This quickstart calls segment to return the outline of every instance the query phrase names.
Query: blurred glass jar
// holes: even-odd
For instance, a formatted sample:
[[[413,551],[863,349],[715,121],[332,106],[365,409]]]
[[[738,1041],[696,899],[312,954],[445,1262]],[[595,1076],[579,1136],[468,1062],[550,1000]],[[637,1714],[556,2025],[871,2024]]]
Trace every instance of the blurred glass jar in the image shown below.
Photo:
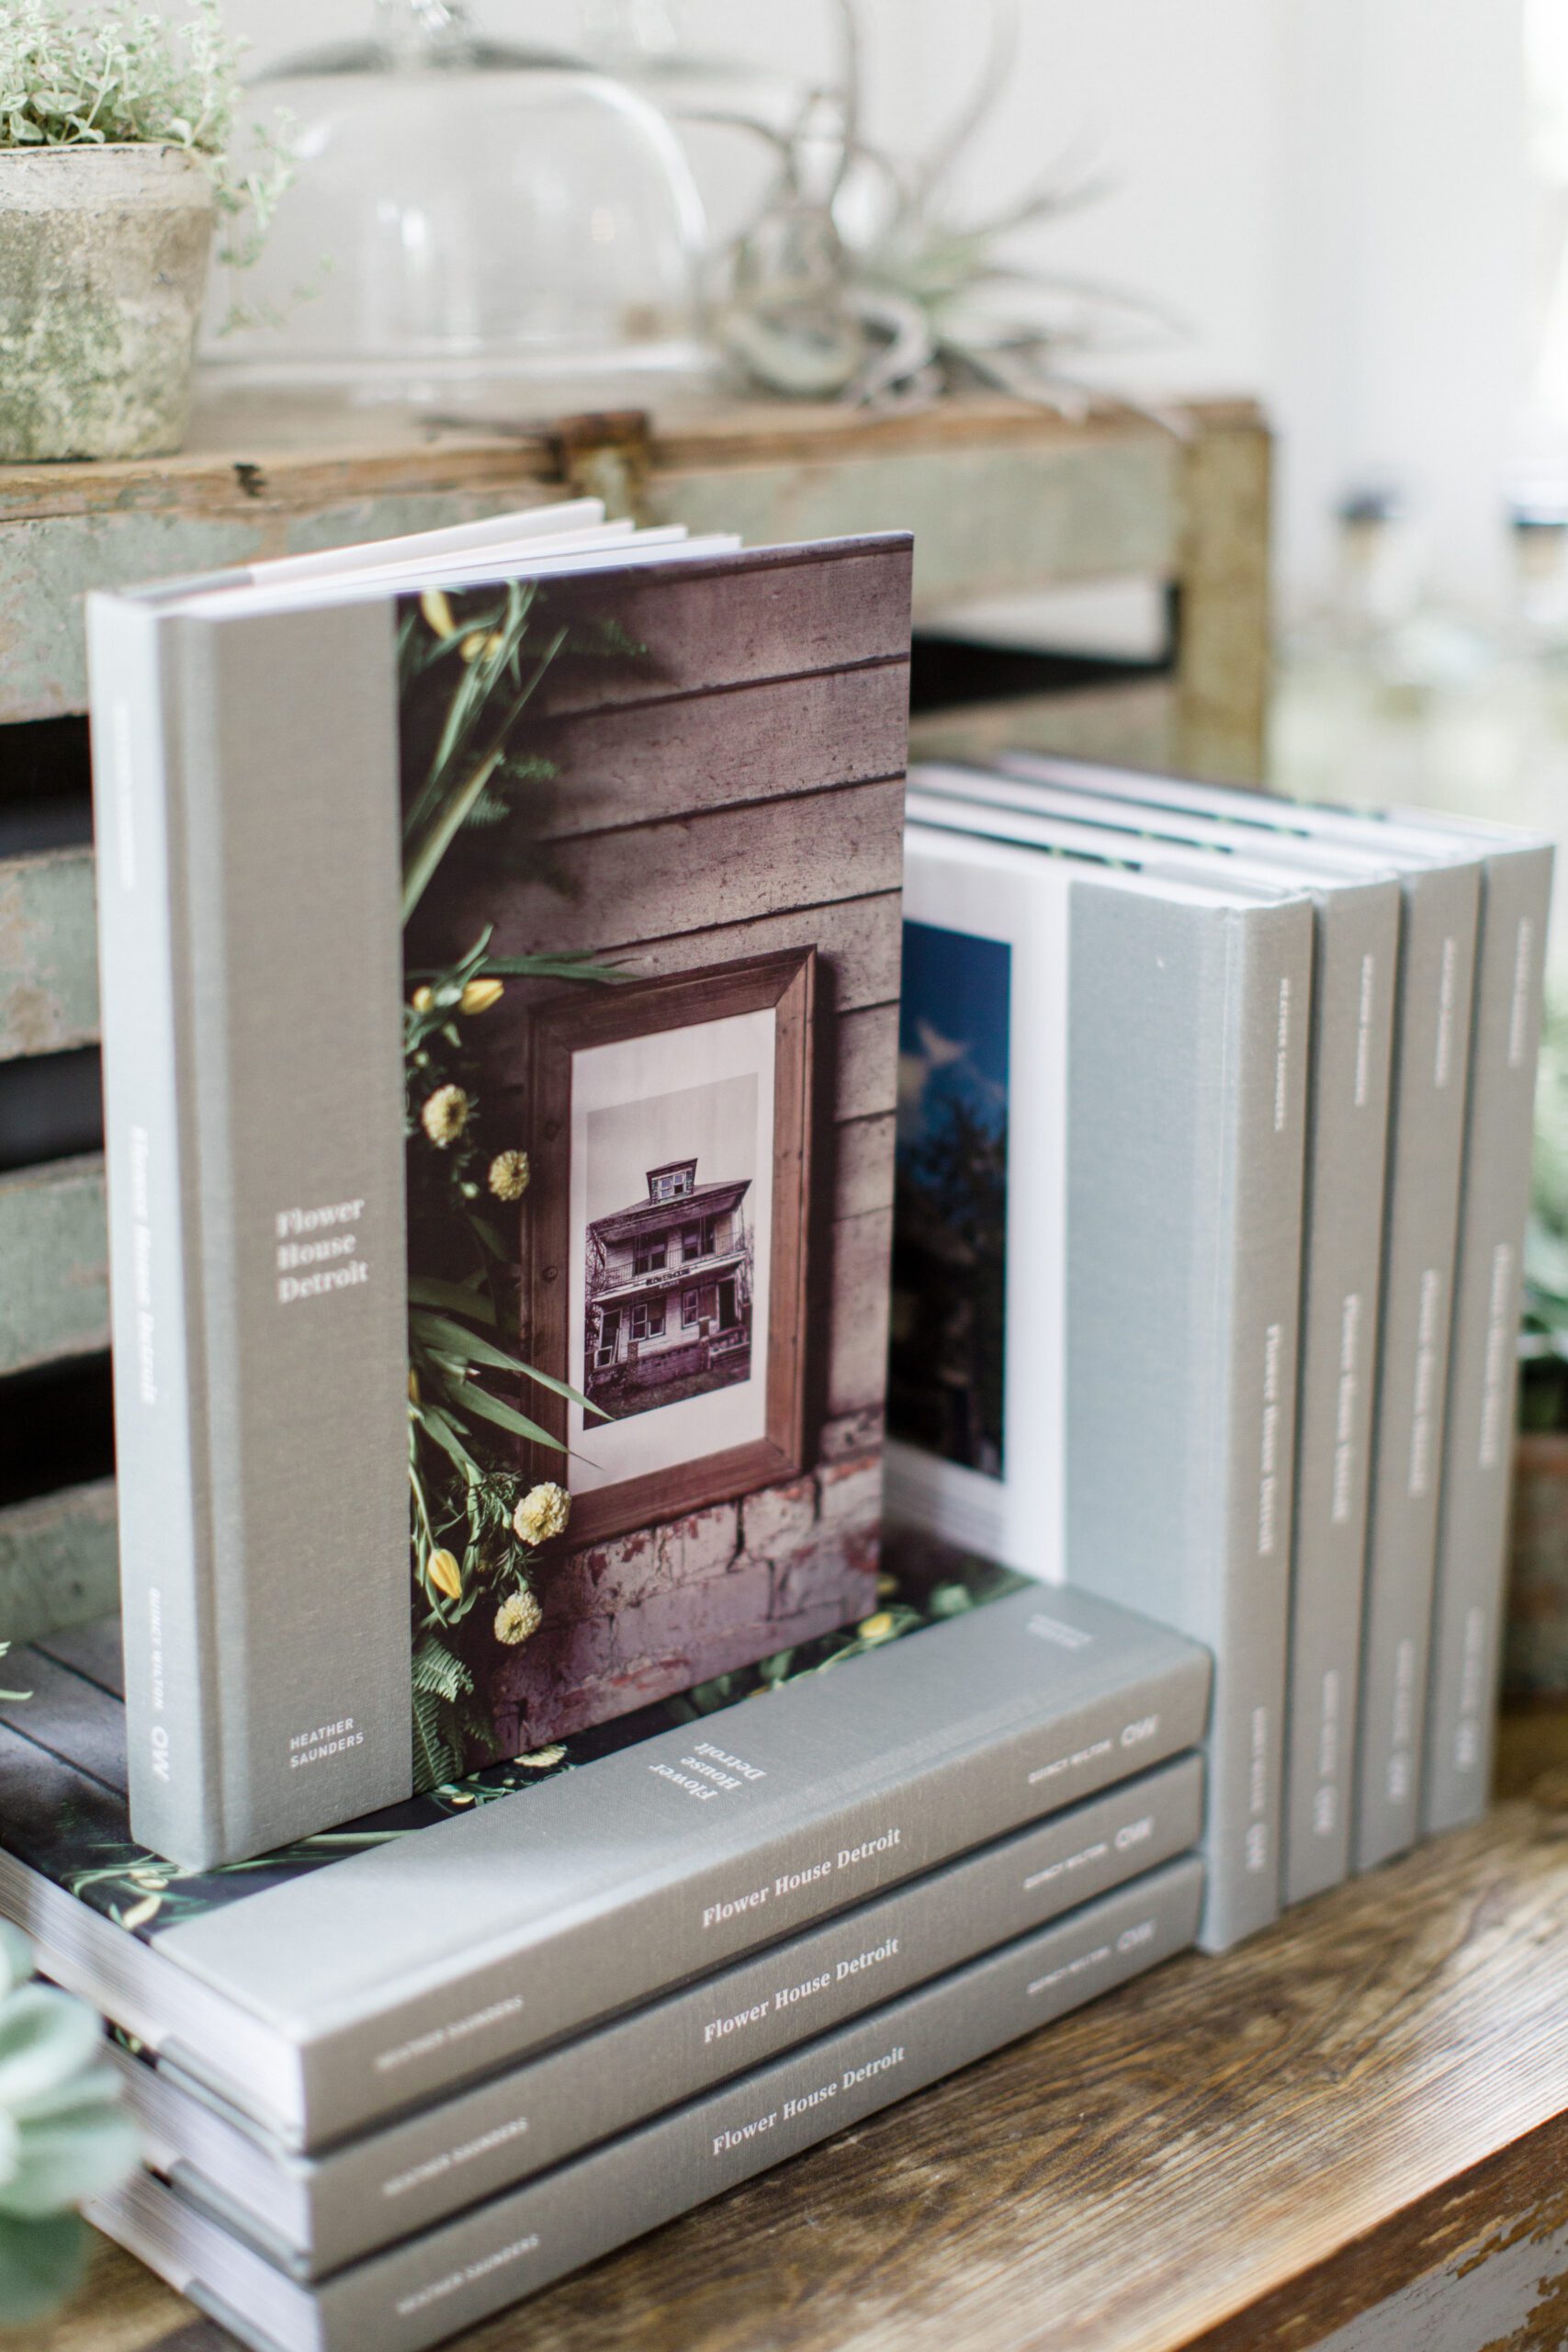
[[[256,91],[288,114],[298,168],[254,265],[215,293],[203,355],[229,383],[418,401],[457,389],[531,379],[558,384],[648,376],[701,378],[708,364],[700,332],[700,282],[706,239],[702,204],[682,149],[659,110],[626,85],[570,60],[513,49],[480,38],[459,0],[378,0],[368,40],[292,58],[258,79]]]

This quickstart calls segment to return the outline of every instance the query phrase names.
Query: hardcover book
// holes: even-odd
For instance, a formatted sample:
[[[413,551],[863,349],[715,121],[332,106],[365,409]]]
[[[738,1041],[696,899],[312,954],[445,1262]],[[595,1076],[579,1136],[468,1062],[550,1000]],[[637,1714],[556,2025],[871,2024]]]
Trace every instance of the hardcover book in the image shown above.
[[[30,1936],[46,1973],[91,1999],[162,2064],[288,2147],[314,2149],[460,2089],[685,1983],[715,1972],[1181,1755],[1201,1738],[1209,1708],[1210,1662],[1193,1642],[1089,1596],[947,1569],[860,1625],[703,1689],[272,1855],[202,1874],[160,1860],[133,1842],[125,1814],[125,1736],[112,1628],[58,1636],[21,1657],[29,1700],[5,1707],[0,1730],[0,1908]],[[567,2104],[586,2120],[614,2089],[595,2075]]]
[[[1278,1905],[1280,1802],[1313,904],[1300,890],[1131,870],[1136,860],[987,839],[972,810],[950,805],[941,825],[925,804],[908,833],[889,1464],[889,1510],[1055,1583],[1066,1579],[1157,1614],[1213,1650],[1204,1946],[1221,1949],[1274,1917]]]
[[[995,822],[1130,858],[1143,869],[1267,878],[1311,892],[1315,920],[1309,1059],[1306,1165],[1281,1840],[1281,1899],[1293,1904],[1345,1878],[1349,1865],[1385,1205],[1386,1159],[1402,910],[1398,876],[1376,847],[1266,829],[991,771],[946,767],[915,770],[910,784],[998,811]]]
[[[111,2047],[154,2168],[299,2277],[321,2278],[570,2157],[1188,1852],[1199,1840],[1202,1810],[1202,1762],[1191,1751],[697,1981],[414,2113],[308,2156],[289,2152],[224,2104],[182,2082],[178,2070]]]
[[[256,2352],[417,2352],[514,2301],[1174,1956],[1191,1942],[1202,1887],[1202,1864],[1189,1855],[1148,1872],[1042,1929],[1022,1937],[506,2194],[308,2286],[174,2188],[146,2170],[119,2191],[88,2205],[88,2215]]]
[[[573,508],[569,530],[453,534],[90,603],[131,1815],[148,1847],[196,1869],[246,1857],[515,1755],[873,1612],[878,1553],[910,550],[903,537],[761,550],[596,524]]]
[[[1472,1035],[1494,1041],[1529,1035],[1550,876],[1544,844],[1505,828],[1475,825],[1406,808],[1371,811],[1303,804],[1236,788],[1019,755],[1005,763],[1021,775],[1149,807],[1208,814],[1248,840],[1286,834],[1354,850],[1399,870],[1404,902],[1395,1035],[1380,1342],[1351,1854],[1354,1868],[1368,1869],[1411,1846],[1423,1825],[1424,1788],[1445,1757],[1445,1804],[1475,1805],[1497,1653],[1506,1470],[1484,1458],[1500,1389],[1512,1390],[1485,1362],[1515,1308],[1491,1309],[1516,1280],[1524,1202],[1519,1078],[1478,1090]],[[1493,876],[1500,896],[1491,954],[1484,953],[1481,929]],[[1461,1231],[1462,1180],[1478,1221],[1468,1250]],[[1456,1449],[1447,1443],[1450,1406],[1464,1413],[1468,1432]],[[1428,1693],[1441,1687],[1444,1729],[1427,1732]],[[1461,1329],[1458,1319],[1461,1260],[1471,1294]],[[1443,1524],[1455,1532],[1439,1569]],[[1475,1762],[1453,1764],[1467,1747]]]

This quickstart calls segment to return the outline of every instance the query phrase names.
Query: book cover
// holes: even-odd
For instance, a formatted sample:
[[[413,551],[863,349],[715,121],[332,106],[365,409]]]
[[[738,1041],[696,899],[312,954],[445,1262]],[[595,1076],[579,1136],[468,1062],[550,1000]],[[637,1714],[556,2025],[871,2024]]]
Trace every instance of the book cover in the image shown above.
[[[953,825],[909,825],[890,1419],[890,1506],[904,1523],[926,1523],[1049,1581],[1073,1581],[1177,1624],[1215,1653],[1204,1944],[1219,1949],[1273,1917],[1278,1906],[1280,1804],[1313,909],[1304,894],[1125,871],[1134,861],[985,840],[961,810]]]
[[[858,1627],[293,1847],[211,1872],[190,1871],[141,1849],[127,1834],[123,1720],[73,1636],[23,1655],[31,1698],[0,1722],[0,1908],[32,1938],[47,1972],[105,2008],[126,2031],[288,2145],[312,2147],[429,2099],[1030,1823],[1054,1814],[1195,1745],[1207,1719],[1210,1662],[1192,1642],[1087,1595],[954,1572],[946,1555]]]
[[[92,634],[109,1091],[107,1105],[132,1811],[148,1845],[193,1867],[244,1857],[554,1739],[869,1613],[874,1605],[886,1302],[908,611],[908,539],[704,556],[665,547],[576,570],[378,595],[311,580],[302,607],[229,591],[93,600]]]

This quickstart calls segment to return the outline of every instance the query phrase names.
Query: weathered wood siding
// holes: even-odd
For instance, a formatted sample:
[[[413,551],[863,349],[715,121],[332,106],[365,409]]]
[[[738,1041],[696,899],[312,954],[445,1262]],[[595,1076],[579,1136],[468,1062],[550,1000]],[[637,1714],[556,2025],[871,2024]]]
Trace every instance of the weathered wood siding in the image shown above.
[[[545,1579],[545,1627],[505,1668],[496,1696],[502,1730],[536,1742],[827,1629],[873,1603],[890,1252],[907,700],[908,554],[893,546],[807,563],[761,555],[738,588],[733,570],[652,582],[615,598],[615,617],[645,650],[639,661],[605,666],[602,701],[588,706],[582,670],[562,684],[545,725],[525,734],[560,771],[530,799],[541,880],[500,887],[481,843],[429,893],[412,960],[445,962],[493,922],[496,953],[590,952],[647,977],[698,972],[764,951],[813,944],[818,952],[810,1255],[808,1449],[800,1477],[747,1504],[731,1502],[572,1555]],[[530,1014],[561,985],[509,983],[501,1002],[470,1028],[490,1136],[529,1137],[524,1080]]]

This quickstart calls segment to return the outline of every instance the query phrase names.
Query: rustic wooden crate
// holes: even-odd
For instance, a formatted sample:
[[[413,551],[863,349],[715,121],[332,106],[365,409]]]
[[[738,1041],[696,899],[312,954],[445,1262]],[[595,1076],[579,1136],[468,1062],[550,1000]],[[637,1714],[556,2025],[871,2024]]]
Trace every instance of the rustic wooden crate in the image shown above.
[[[528,431],[368,424],[362,418],[221,403],[204,409],[183,456],[164,462],[0,468],[0,803],[6,798],[6,726],[78,715],[86,704],[80,601],[85,590],[422,529],[589,492],[643,519],[738,530],[753,542],[888,527],[915,529],[917,617],[962,602],[1070,582],[1142,574],[1171,588],[1178,616],[1176,664],[1169,681],[922,718],[922,747],[959,753],[1010,741],[1184,764],[1250,781],[1260,775],[1267,671],[1268,432],[1250,402],[1210,401],[1183,411],[1180,435],[1114,409],[1074,424],[987,395],[885,420],[774,403],[566,422]],[[107,1344],[101,1163],[77,1158],[0,1177],[0,1378],[89,1356]],[[84,846],[0,856],[0,1063],[95,1046],[97,1035],[92,852]],[[0,1634],[20,1638],[103,1609],[113,1579],[103,1487],[95,1486],[0,1510]],[[879,1049],[896,1015],[897,967],[877,968],[869,933],[852,943],[872,993],[841,1010],[840,1114],[883,1117],[857,1091],[856,1040]],[[855,743],[856,771],[871,780],[894,769],[884,708],[857,717],[853,672],[835,679],[803,722]],[[646,718],[618,730],[607,713],[600,752],[606,764],[637,754]],[[741,888],[731,917],[765,930]],[[862,1375],[844,1334],[843,1395]],[[852,1237],[866,1224],[847,1196],[838,1209]]]

